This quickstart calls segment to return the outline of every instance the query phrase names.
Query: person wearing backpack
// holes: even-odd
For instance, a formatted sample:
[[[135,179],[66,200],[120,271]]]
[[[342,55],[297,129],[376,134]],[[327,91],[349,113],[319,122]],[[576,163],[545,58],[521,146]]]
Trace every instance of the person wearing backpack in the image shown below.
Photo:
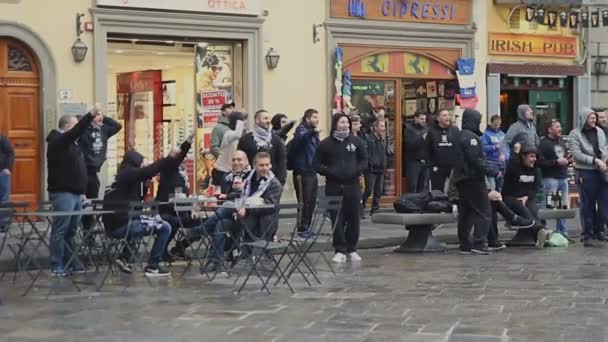
[[[320,141],[319,135],[320,131],[318,127],[319,119],[319,114],[317,110],[313,109],[307,109],[304,113],[301,122],[296,129],[293,140],[288,144],[287,151],[287,159],[288,169],[293,170],[293,181],[298,202],[301,206],[298,213],[298,230],[300,235],[304,237],[310,236],[310,226],[313,213],[315,209],[318,185],[317,175],[313,163],[315,153]]]

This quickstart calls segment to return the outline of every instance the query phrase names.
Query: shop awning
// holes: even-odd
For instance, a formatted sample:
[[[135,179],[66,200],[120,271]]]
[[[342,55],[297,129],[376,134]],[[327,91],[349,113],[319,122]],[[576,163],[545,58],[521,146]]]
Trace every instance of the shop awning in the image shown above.
[[[555,76],[583,76],[585,73],[585,67],[578,65],[541,64],[532,64],[496,63],[488,63],[487,69],[488,73],[499,74],[526,75]]]

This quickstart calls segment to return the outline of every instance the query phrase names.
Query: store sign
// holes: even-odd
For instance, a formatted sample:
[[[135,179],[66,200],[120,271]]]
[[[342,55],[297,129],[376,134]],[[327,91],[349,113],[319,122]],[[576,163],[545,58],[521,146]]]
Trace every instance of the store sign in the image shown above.
[[[542,56],[562,58],[577,58],[577,48],[578,44],[576,36],[534,35],[524,35],[505,33],[489,33],[489,53],[493,55],[499,55]]]
[[[376,20],[435,23],[442,24],[468,24],[471,22],[472,6],[472,0],[331,0],[331,16],[334,18],[362,18]]]
[[[163,10],[174,11],[205,12],[230,14],[257,15],[261,14],[260,0],[97,0],[97,6],[106,6],[132,8]]]
[[[204,92],[201,94],[202,104],[203,109],[221,109],[222,105],[226,104],[226,91],[220,91]]]

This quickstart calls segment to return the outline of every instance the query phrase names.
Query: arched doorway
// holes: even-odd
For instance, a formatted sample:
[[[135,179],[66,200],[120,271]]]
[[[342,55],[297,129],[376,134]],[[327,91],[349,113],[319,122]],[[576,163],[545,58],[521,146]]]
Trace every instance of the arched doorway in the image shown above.
[[[32,204],[39,202],[41,189],[41,154],[40,89],[40,71],[34,55],[26,45],[15,39],[0,37],[0,132],[9,138],[15,150],[15,165],[12,171],[12,191],[11,200],[18,202],[28,202]]]

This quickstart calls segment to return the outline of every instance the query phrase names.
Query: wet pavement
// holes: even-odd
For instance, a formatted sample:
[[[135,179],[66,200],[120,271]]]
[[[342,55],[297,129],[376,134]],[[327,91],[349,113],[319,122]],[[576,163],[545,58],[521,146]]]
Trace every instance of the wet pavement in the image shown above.
[[[83,284],[83,292],[74,292],[68,280],[49,280],[47,273],[31,295],[20,297],[26,281],[21,277],[14,286],[7,275],[0,283],[0,341],[273,341],[480,341],[608,341],[608,302],[608,248],[586,249],[579,244],[566,249],[511,249],[489,256],[460,255],[455,250],[447,253],[420,255],[393,254],[387,249],[362,251],[364,262],[338,267],[336,276],[322,271],[323,284],[310,288],[294,277],[297,294],[293,295],[284,287],[275,288],[271,296],[258,291],[257,283],[252,283],[240,296],[233,293],[232,280],[222,277],[210,282],[193,270],[182,280],[175,273],[172,279],[145,281],[141,273],[126,278],[114,277],[112,283],[99,292]]]

